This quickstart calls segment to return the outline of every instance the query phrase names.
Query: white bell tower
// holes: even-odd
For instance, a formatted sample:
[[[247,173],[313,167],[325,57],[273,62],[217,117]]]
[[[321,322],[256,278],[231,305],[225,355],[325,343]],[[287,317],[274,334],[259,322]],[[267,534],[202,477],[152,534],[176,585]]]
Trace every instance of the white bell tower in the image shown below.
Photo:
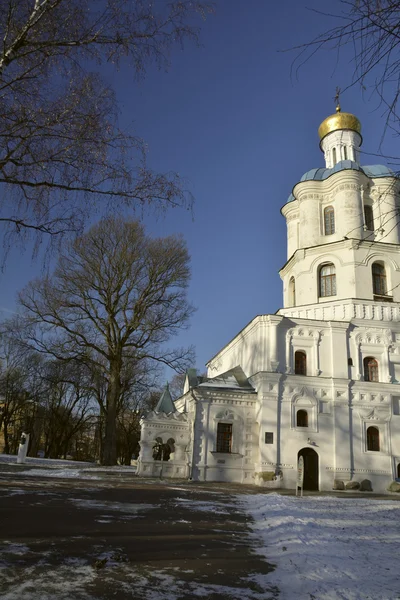
[[[335,113],[326,118],[319,127],[320,147],[324,154],[326,167],[313,169],[305,173],[296,185],[282,211],[287,223],[287,240],[288,260],[280,272],[284,287],[284,308],[278,313],[295,317],[331,319],[353,318],[358,314],[368,314],[379,307],[387,307],[389,303],[400,303],[400,217],[399,178],[384,165],[360,166],[361,125],[357,117],[350,113],[341,112],[339,105]]]

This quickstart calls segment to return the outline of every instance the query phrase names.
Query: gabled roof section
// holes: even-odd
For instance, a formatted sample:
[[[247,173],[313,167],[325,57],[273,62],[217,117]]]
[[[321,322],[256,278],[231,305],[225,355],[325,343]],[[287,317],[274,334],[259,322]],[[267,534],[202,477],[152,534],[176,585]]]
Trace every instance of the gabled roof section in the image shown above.
[[[245,374],[240,366],[237,366],[232,369],[224,373],[217,376],[217,377],[208,379],[199,385],[198,388],[210,387],[224,389],[235,389],[239,391],[251,393],[255,391],[249,382]]]
[[[169,389],[168,382],[154,410],[157,413],[162,412],[168,414],[176,411],[176,408],[172,399]]]

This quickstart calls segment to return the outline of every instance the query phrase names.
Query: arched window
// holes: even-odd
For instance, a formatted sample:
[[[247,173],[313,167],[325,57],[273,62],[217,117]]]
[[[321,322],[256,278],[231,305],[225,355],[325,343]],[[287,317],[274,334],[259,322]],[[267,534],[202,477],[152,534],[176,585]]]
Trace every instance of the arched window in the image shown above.
[[[373,211],[372,206],[366,205],[364,207],[364,211],[365,225],[366,229],[370,231],[374,231],[374,226]]]
[[[336,277],[335,266],[331,263],[323,265],[320,269],[319,274],[319,296],[323,297],[336,296]]]
[[[296,416],[296,425],[299,427],[308,427],[308,414],[306,410],[298,410]]]
[[[363,362],[364,368],[364,380],[371,382],[378,382],[379,380],[378,361],[373,357],[366,357]]]
[[[336,148],[333,148],[332,153],[332,155],[333,165],[337,164],[336,163]]]
[[[167,443],[163,443],[162,438],[158,437],[154,440],[153,451],[153,459],[157,461],[168,461],[170,458],[171,452],[174,452],[174,442],[173,438],[169,439]]]
[[[232,449],[232,423],[223,423],[219,422],[217,425],[217,432],[216,451],[224,453],[231,453]]]
[[[367,450],[370,451],[380,451],[379,429],[375,427],[371,426],[367,428]]]
[[[289,283],[289,305],[292,306],[296,306],[296,298],[295,281],[294,277],[291,277]]]
[[[295,354],[295,374],[304,375],[308,374],[307,373],[307,360],[306,353],[302,351],[296,351]]]
[[[345,145],[343,150],[344,152],[344,160],[347,160],[348,158],[347,152],[347,148]]]
[[[385,268],[383,264],[376,262],[372,264],[373,293],[376,295],[381,295],[383,296],[387,294],[387,289]]]
[[[325,235],[330,235],[335,233],[335,219],[334,208],[331,206],[329,206],[324,209],[324,231]]]

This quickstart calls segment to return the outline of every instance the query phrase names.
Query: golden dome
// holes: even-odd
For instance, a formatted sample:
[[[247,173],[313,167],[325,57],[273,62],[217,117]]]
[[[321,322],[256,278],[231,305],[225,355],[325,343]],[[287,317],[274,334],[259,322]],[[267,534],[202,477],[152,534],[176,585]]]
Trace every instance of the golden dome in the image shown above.
[[[351,113],[341,112],[339,105],[335,114],[331,115],[324,120],[319,127],[318,132],[321,141],[328,134],[334,131],[339,130],[346,129],[354,131],[361,135],[361,124],[357,117]]]

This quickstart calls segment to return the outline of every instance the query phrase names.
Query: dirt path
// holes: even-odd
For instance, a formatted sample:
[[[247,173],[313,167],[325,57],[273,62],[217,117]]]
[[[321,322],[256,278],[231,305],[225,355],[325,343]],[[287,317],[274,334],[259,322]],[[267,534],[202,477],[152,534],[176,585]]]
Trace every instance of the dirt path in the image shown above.
[[[267,576],[272,567],[254,553],[252,546],[257,543],[249,532],[245,516],[238,506],[236,494],[250,491],[238,486],[175,484],[134,480],[118,477],[99,481],[55,480],[24,477],[16,479],[2,472],[0,479],[0,599],[15,600],[23,597],[29,600],[76,600],[116,598],[150,600],[183,600],[196,598],[215,599],[268,600],[279,597],[278,589],[268,587]]]

